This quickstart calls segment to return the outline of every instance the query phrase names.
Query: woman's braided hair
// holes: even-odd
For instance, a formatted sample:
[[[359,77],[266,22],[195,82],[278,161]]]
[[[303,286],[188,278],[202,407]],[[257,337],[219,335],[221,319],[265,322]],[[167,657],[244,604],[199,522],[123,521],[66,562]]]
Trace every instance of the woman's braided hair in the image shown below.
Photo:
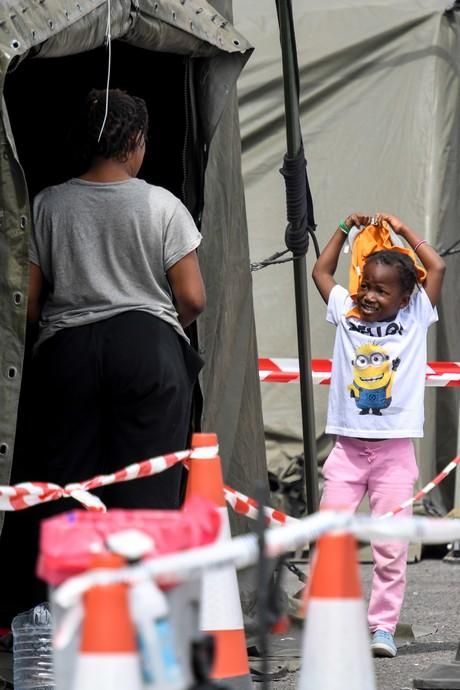
[[[89,93],[86,100],[86,130],[81,153],[88,164],[93,157],[100,156],[106,159],[115,159],[122,162],[126,161],[130,153],[135,150],[142,136],[146,140],[148,127],[148,113],[145,101],[141,98],[130,95],[119,89],[112,89],[108,91],[108,102],[107,115],[101,134],[101,128],[104,121],[106,108],[107,90],[92,89]]]
[[[417,282],[417,274],[416,267],[412,258],[408,255],[399,251],[390,249],[387,249],[374,252],[368,255],[365,262],[366,266],[370,262],[374,262],[389,266],[393,266],[398,270],[402,292],[411,294]]]

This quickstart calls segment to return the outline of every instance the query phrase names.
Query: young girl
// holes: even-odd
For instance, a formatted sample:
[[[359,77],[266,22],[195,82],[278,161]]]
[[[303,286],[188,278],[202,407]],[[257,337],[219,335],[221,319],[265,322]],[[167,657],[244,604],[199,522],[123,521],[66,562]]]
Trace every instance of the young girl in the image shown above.
[[[381,516],[412,496],[418,473],[412,438],[423,437],[425,375],[427,358],[426,339],[428,327],[437,320],[436,304],[440,294],[445,268],[444,262],[430,245],[394,215],[380,213],[372,222],[380,226],[384,220],[409,244],[426,270],[424,286],[417,285],[416,266],[409,255],[393,249],[372,253],[366,259],[355,300],[333,279],[340,252],[351,228],[370,224],[370,216],[355,212],[341,222],[315,264],[312,277],[327,306],[327,320],[337,327],[335,340],[326,432],[337,436],[336,443],[324,466],[324,489],[321,505],[348,506],[355,511],[367,491],[372,514]],[[375,656],[395,657],[397,651],[393,636],[402,606],[406,579],[407,543],[372,543],[374,570],[367,620],[372,634],[371,650]],[[410,515],[413,511],[408,507],[397,515]]]

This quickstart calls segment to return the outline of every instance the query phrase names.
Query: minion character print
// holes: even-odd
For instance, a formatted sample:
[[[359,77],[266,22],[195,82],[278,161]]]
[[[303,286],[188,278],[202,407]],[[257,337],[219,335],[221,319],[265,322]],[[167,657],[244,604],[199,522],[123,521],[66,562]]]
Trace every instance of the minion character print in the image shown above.
[[[372,343],[367,343],[355,349],[355,357],[352,362],[353,368],[353,382],[348,387],[350,395],[354,399],[360,415],[372,414],[381,416],[381,410],[391,406],[394,375],[400,363],[399,357],[392,360],[384,348]]]

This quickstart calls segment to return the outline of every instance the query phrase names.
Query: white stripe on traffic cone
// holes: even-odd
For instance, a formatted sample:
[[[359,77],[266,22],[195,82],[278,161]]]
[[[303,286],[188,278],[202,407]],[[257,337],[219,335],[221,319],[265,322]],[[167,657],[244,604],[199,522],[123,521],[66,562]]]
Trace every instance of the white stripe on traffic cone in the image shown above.
[[[317,541],[309,584],[306,592],[302,663],[299,688],[306,690],[375,690],[375,681],[366,612],[361,589],[355,539],[349,533],[325,534]]]
[[[249,668],[243,619],[236,572],[234,565],[229,566],[207,571],[203,574],[201,600],[201,618],[200,627],[202,631],[212,634],[215,641],[215,657],[210,677],[235,690],[248,690],[252,687]],[[186,498],[197,495],[207,498],[217,506],[222,518],[222,525],[218,541],[227,541],[231,537],[229,520],[225,499],[221,462],[218,453],[217,438],[215,434],[194,434],[192,438],[192,450],[187,485]]]

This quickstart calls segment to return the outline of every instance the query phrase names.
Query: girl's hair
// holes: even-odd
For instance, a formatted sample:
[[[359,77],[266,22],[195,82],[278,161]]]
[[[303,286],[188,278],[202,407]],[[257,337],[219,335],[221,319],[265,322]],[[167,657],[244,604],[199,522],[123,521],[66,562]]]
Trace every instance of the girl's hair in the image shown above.
[[[385,265],[395,267],[399,275],[401,290],[405,293],[411,294],[417,282],[417,274],[414,262],[410,256],[396,250],[387,249],[371,253],[366,257],[365,266],[370,262],[379,263]]]
[[[147,138],[148,122],[148,113],[145,101],[141,98],[130,95],[120,89],[103,90],[92,89],[86,99],[86,111],[84,116],[82,149],[81,153],[87,166],[94,156],[100,156],[106,159],[115,159],[121,161],[126,161],[130,153],[135,150],[141,137]],[[108,100],[107,115],[104,123],[107,96]]]

